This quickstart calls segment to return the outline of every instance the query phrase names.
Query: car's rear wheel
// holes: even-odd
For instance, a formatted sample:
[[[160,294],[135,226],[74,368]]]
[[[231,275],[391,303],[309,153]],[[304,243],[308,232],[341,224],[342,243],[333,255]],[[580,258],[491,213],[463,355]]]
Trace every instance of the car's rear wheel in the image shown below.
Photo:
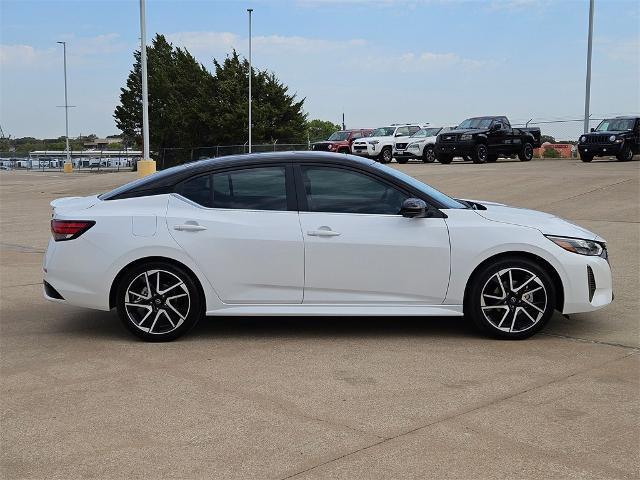
[[[444,164],[449,164],[452,162],[453,158],[453,156],[445,154],[437,154],[437,159],[439,163]]]
[[[616,157],[619,161],[631,161],[633,157],[633,152],[629,143],[625,144],[620,152]]]
[[[147,341],[170,341],[182,335],[197,323],[203,315],[203,301],[198,286],[190,273],[172,264],[163,262],[150,262],[133,267],[123,275],[118,285],[116,303],[119,316],[126,327],[135,335]]]
[[[425,146],[423,151],[422,160],[425,163],[433,163],[436,159],[436,155],[433,146],[428,145],[426,146]]]
[[[469,316],[479,328],[489,335],[504,339],[523,339],[531,336],[543,328],[555,310],[555,291],[553,282],[547,272],[536,263],[527,259],[514,257],[502,259],[485,267],[473,277],[465,302],[465,315]]]
[[[592,161],[594,157],[592,156],[594,155],[584,154],[581,153],[580,156],[581,161],[587,163]]]
[[[533,147],[531,143],[527,142],[523,145],[523,146],[518,156],[521,162],[522,161],[530,161],[533,157]]]

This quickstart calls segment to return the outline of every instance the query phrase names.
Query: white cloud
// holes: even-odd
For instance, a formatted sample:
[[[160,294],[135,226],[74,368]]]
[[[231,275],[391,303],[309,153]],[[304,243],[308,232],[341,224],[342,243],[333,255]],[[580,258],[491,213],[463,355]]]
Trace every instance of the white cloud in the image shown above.
[[[117,53],[132,48],[121,40],[119,35],[115,33],[110,33],[87,37],[77,37],[62,34],[61,39],[67,41],[67,54],[69,64],[75,64],[97,62],[103,61],[103,56]],[[44,48],[40,48],[23,44],[0,44],[0,65],[4,68],[12,68],[16,69],[27,68],[35,68],[42,69],[59,64],[59,55],[61,55],[61,46],[57,45]]]
[[[366,41],[361,39],[352,39],[341,41],[311,38],[296,36],[269,35],[267,36],[253,36],[252,41],[252,46],[255,51],[269,53],[284,52],[305,54],[316,53],[324,53],[366,46]],[[218,32],[196,31],[194,32],[179,32],[166,35],[167,39],[177,46],[184,47],[195,55],[217,55],[229,53],[232,48],[243,51],[248,47],[248,38],[229,32]]]

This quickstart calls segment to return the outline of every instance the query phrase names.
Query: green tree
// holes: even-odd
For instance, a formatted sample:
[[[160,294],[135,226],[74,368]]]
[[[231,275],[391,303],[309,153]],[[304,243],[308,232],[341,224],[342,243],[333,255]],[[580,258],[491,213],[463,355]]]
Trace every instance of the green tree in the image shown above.
[[[213,60],[214,72],[210,72],[185,49],[173,47],[162,35],[156,35],[147,51],[149,102],[150,147],[157,154],[170,147],[188,148],[224,144],[244,144],[248,139],[248,88],[249,68],[248,61],[240,57],[235,50],[221,62]],[[284,143],[306,141],[306,115],[303,110],[304,99],[297,99],[273,73],[253,68],[252,82],[252,139],[254,144],[277,141]],[[142,118],[140,66],[140,53],[134,52],[135,62],[120,95],[120,103],[113,112],[116,124],[126,138],[136,140],[140,144]]]
[[[551,147],[548,146],[544,148],[543,157],[548,158],[560,158],[560,153],[555,149]]]
[[[307,125],[307,132],[309,140],[313,142],[325,140],[333,133],[337,131],[341,130],[341,126],[332,122],[318,119],[314,119],[309,121]]]

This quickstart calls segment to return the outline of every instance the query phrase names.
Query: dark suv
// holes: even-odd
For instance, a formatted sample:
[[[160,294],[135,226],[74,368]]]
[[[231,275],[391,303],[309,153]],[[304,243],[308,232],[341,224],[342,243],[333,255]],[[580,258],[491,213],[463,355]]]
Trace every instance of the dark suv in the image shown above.
[[[615,155],[618,160],[623,161],[630,161],[634,154],[640,153],[640,117],[625,116],[602,120],[596,128],[592,128],[590,133],[582,135],[579,139],[578,145],[578,149],[580,157],[583,162],[591,162],[595,156],[606,156]]]
[[[335,132],[325,141],[316,142],[311,145],[311,150],[322,151],[326,151],[351,154],[351,146],[354,140],[367,136],[371,133],[372,129],[351,129],[349,130],[343,130]]]

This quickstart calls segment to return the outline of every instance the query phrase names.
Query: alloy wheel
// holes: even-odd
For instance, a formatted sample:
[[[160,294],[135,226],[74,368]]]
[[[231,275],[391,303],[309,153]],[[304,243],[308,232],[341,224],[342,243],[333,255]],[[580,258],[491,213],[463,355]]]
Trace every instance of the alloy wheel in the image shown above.
[[[160,269],[146,270],[134,278],[126,289],[124,306],[128,317],[135,326],[142,331],[149,334],[166,334],[175,330],[180,327],[188,316],[191,306],[191,300],[187,286],[176,274]]]
[[[481,294],[480,304],[482,312],[486,320],[495,328],[503,332],[518,333],[528,330],[540,322],[547,308],[547,292],[541,279],[530,271],[523,268],[507,268],[497,272],[489,278],[483,287]]]
[[[425,147],[424,155],[424,159],[425,163],[432,163],[436,160],[436,156],[435,152],[433,148]]]

